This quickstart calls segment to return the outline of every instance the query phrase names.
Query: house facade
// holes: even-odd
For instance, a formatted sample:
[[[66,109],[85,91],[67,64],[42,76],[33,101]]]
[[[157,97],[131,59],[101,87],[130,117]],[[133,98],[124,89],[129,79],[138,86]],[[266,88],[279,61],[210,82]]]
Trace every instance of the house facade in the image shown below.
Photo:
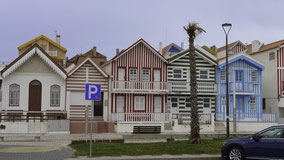
[[[173,54],[169,58],[167,79],[171,87],[168,97],[168,101],[173,119],[176,123],[173,127],[173,130],[177,132],[182,132],[189,131],[190,127],[190,113],[191,109],[190,96],[190,74],[189,53],[189,49]],[[197,82],[198,106],[198,110],[200,118],[201,127],[201,131],[207,132],[210,131],[214,131],[214,116],[217,91],[216,79],[215,76],[216,76],[215,69],[217,64],[216,61],[216,57],[199,46],[195,46],[196,60]]]
[[[233,116],[234,108],[236,111],[236,120],[238,123],[238,131],[246,131],[255,129],[256,125],[253,123],[262,123],[262,127],[268,126],[277,122],[277,113],[264,113],[262,108],[263,104],[262,97],[262,73],[264,69],[264,65],[260,62],[254,59],[246,53],[238,53],[233,55],[228,58],[229,72],[229,115],[230,121],[233,121]],[[225,59],[219,61],[217,69],[217,78],[218,88],[217,105],[215,117],[216,121],[225,122],[226,120],[226,63]],[[250,128],[249,125],[253,125]]]
[[[166,110],[167,98],[167,94],[169,91],[169,87],[167,81],[167,60],[144,40],[140,39],[132,45],[118,54],[113,58],[110,61],[109,65],[104,67],[111,72],[112,79],[111,110],[111,120],[117,123],[117,132],[133,132],[133,126],[161,126],[161,130],[164,131],[164,123],[169,123],[169,114]]]

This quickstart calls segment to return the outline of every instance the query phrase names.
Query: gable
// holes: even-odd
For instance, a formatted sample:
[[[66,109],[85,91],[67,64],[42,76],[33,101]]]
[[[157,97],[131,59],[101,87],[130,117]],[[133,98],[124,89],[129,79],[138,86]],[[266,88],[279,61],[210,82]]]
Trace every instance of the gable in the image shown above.
[[[234,55],[230,57],[229,56],[228,63],[229,64],[239,61],[242,61],[257,68],[261,70],[264,70],[264,65],[259,62],[251,57],[243,53],[241,53],[239,54]],[[225,66],[226,64],[225,62],[227,61],[223,60],[219,62],[219,66],[217,67],[221,68]]]

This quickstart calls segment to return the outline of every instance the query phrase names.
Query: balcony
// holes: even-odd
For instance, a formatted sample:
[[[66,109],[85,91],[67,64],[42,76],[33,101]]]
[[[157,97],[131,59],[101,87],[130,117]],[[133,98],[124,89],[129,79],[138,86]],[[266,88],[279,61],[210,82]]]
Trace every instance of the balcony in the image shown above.
[[[167,82],[152,82],[134,81],[113,81],[112,84],[112,88],[113,92],[120,93],[131,93],[135,92],[144,93],[151,93],[155,92],[160,93],[168,93],[170,88]]]
[[[170,120],[170,113],[112,113],[111,116],[111,120],[114,122],[169,122]]]
[[[216,93],[217,95],[218,89],[217,84],[213,83],[197,83],[197,92],[200,93]],[[171,82],[171,91],[174,92],[190,92],[190,83],[188,82]]]
[[[57,56],[57,51],[48,51],[46,50],[47,53],[51,56]]]
[[[238,83],[234,83],[230,82],[229,85],[229,92],[234,92],[235,89],[235,92],[240,92],[253,93],[254,91],[254,85],[258,85],[257,83],[249,82]]]

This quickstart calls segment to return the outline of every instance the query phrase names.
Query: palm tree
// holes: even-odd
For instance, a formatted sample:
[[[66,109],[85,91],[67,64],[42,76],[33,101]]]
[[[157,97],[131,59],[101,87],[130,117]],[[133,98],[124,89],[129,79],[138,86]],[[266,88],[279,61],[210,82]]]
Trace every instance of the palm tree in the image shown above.
[[[190,22],[189,23],[187,26],[184,26],[184,30],[187,32],[189,41],[189,53],[190,73],[190,81],[191,95],[190,99],[191,103],[191,124],[190,143],[196,144],[200,144],[201,143],[200,134],[200,128],[197,103],[198,100],[197,95],[197,91],[196,72],[196,65],[195,52],[194,41],[197,36],[203,32],[205,32],[205,30],[198,26],[198,23]]]

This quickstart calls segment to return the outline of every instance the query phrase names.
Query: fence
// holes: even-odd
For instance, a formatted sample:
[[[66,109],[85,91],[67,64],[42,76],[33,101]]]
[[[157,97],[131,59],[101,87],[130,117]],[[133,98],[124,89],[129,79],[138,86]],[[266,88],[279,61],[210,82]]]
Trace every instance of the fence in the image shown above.
[[[172,114],[172,119],[178,119],[180,125],[181,124],[190,123],[191,121],[191,114],[189,113],[179,113],[175,114]],[[201,113],[197,114],[199,115],[199,123],[202,124],[211,124],[211,114]]]
[[[277,121],[277,113],[238,113],[237,111],[236,116],[237,123],[238,122],[259,122],[276,123]],[[215,115],[215,120],[217,121],[221,121],[225,122],[226,120],[226,113],[224,112],[216,112]],[[233,121],[233,113],[230,113],[229,116],[230,121]]]
[[[117,122],[169,122],[170,120],[170,113],[112,113],[111,116],[112,121]]]

